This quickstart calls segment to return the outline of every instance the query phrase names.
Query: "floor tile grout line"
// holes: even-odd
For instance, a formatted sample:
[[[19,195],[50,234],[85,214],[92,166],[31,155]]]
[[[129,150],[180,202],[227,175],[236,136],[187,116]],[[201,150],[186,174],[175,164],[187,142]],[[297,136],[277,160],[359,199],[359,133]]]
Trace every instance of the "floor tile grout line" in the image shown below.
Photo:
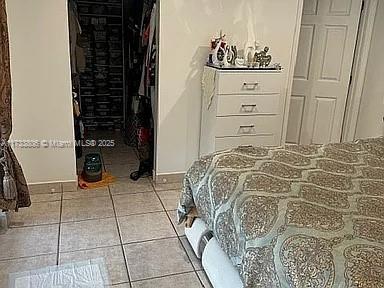
[[[160,240],[167,240],[179,238],[176,236],[173,237],[167,237],[152,239],[140,241],[138,241],[126,243],[120,242],[122,243],[108,246],[101,246],[89,248],[76,249],[74,250],[60,251],[60,254],[72,253],[77,252],[81,252],[93,250],[109,248],[114,248],[124,246],[135,245],[143,243],[154,242]],[[30,257],[35,257],[33,256],[26,256],[27,258]],[[19,259],[17,258],[10,258],[13,259]],[[45,255],[47,254],[43,254],[41,255]],[[10,260],[8,259],[7,259],[5,260]]]
[[[32,205],[36,204],[51,203],[56,202],[60,202],[60,200],[54,200],[50,201],[31,201]]]
[[[156,238],[144,240],[137,241],[125,243],[123,243],[123,246],[131,245],[135,245],[143,243],[154,242],[161,240],[167,240],[179,238],[175,235],[174,237],[168,237]]]
[[[71,201],[86,200],[98,198],[109,198],[109,195],[104,195],[106,196],[99,196],[85,197],[73,198],[67,199],[63,198],[63,201]]]
[[[138,216],[142,215],[151,214],[165,212],[167,211],[159,210],[153,210],[155,211],[143,212],[139,213],[135,213],[124,215],[117,215],[117,219],[118,218],[133,216]]]
[[[69,224],[82,222],[91,221],[101,220],[108,219],[113,219],[116,217],[114,216],[107,216],[109,217],[97,218],[83,219],[79,220],[67,221],[62,221],[61,224]]]
[[[48,190],[36,190],[34,193],[33,191],[30,191],[30,195],[32,196],[37,195],[49,195],[60,194],[63,192],[56,192],[58,191],[53,192]],[[40,192],[36,192],[37,191],[38,191]],[[57,201],[59,201],[58,199]]]
[[[97,220],[111,219],[118,218],[128,217],[133,216],[137,216],[149,214],[162,213],[166,213],[167,211],[159,210],[157,210],[153,211],[140,213],[136,213],[124,215],[119,215],[114,213],[114,216],[110,216],[97,218],[93,218],[76,220],[68,221],[61,221],[61,224],[68,224],[82,222]],[[42,226],[56,225],[60,223],[54,223],[52,224],[45,224],[28,226],[16,227],[17,228],[31,227]],[[171,210],[167,210],[169,211],[173,211]]]
[[[57,200],[53,200],[43,201],[33,201],[32,199],[32,204],[45,203],[59,202],[62,200],[58,199]],[[43,195],[45,194],[40,194]],[[58,194],[57,192],[56,194]]]
[[[108,185],[108,189],[111,201],[112,201],[112,205],[115,217],[116,226],[118,233],[120,244],[120,249],[121,247],[123,257],[128,279],[128,282],[131,283],[131,278],[130,276],[127,258],[125,252],[124,245],[122,239],[120,228],[114,202],[109,186]],[[131,287],[131,284],[130,285]]]
[[[116,248],[121,246],[121,244],[114,244],[116,245],[105,246],[101,246],[89,248],[84,248],[76,250],[61,251],[60,254],[64,254],[78,252],[82,252],[95,250],[102,249],[112,248]]]
[[[61,224],[67,224],[83,222],[95,220],[114,219],[113,218],[115,217],[113,216],[109,216],[105,217],[90,218],[77,220],[66,220],[61,222]]]
[[[190,263],[190,264],[202,287],[205,287],[202,281],[198,275],[197,271],[194,266],[190,257],[180,238],[181,238],[178,234],[176,229],[173,224],[171,219],[168,213],[166,213],[167,216],[175,233],[176,233],[179,243],[184,251]],[[161,200],[155,187],[153,182],[151,180],[151,184],[154,190],[154,191],[165,211],[166,212],[165,206]]]
[[[114,196],[129,195],[134,195],[148,193],[153,192],[155,191],[152,190],[148,191],[144,191],[130,192],[114,193],[111,192],[111,195]]]
[[[125,284],[129,284],[130,286],[128,287],[131,287],[130,282],[124,281],[126,282],[119,282],[112,284],[108,285],[109,288],[113,288],[113,287]]]
[[[10,225],[9,228],[14,229],[32,228],[38,227],[53,226],[58,225],[60,224],[60,220],[59,222],[48,223],[36,224],[30,224],[19,226]]]
[[[169,218],[171,221],[172,226],[173,226],[177,233],[177,237],[178,236],[181,238],[185,236],[185,234],[181,235],[179,235],[179,231],[178,233],[176,226],[179,224],[174,223],[176,224],[174,224],[170,215],[169,214],[172,214],[168,212],[175,212],[178,210],[170,210],[165,212],[168,214],[168,220]]]
[[[55,256],[53,255],[57,256],[57,253],[55,252],[51,252],[53,253],[46,253],[34,255],[23,256],[19,257],[9,258],[0,259],[0,263],[3,262],[11,261],[16,260],[32,258],[38,257],[51,256]]]
[[[112,197],[119,196],[126,196],[135,195],[144,194],[148,194],[154,191],[144,191],[142,192],[137,192],[121,193],[117,194],[113,193],[112,194],[111,193]]]
[[[132,281],[131,283],[136,283],[144,281],[160,279],[165,278],[172,276],[177,276],[187,274],[195,274],[195,272],[193,271],[184,271],[186,272],[181,272],[168,274],[160,276],[154,277],[145,278],[137,280]]]
[[[56,265],[59,265],[60,255],[60,251],[61,233],[62,214],[63,202],[63,193],[64,195],[63,189],[61,194],[60,209],[59,226],[58,233],[58,237],[57,250]]]
[[[136,213],[120,215],[114,213],[114,215],[112,216],[101,217],[84,219],[75,220],[67,221],[68,220],[62,221],[61,218],[62,220],[62,215],[60,215],[60,220],[59,222],[49,223],[39,224],[29,225],[25,225],[16,227],[12,227],[12,229],[19,229],[32,227],[49,226],[57,225],[62,224],[68,224],[82,222],[97,220],[110,219],[112,219],[116,217],[118,218],[134,216],[138,216],[142,215],[160,213],[166,213],[174,210],[156,210],[152,211],[139,213]],[[102,198],[107,198],[111,199],[109,196],[107,197],[99,197]],[[62,207],[62,202],[61,205]]]
[[[202,287],[207,288],[211,287],[213,288],[212,284],[211,284],[210,280],[207,275],[204,269],[202,270],[200,270],[195,272],[197,277],[198,278],[200,283],[201,283]],[[209,283],[209,284],[207,287],[203,282],[203,281],[199,275],[199,272],[203,272],[205,276],[205,277]]]
[[[103,149],[99,149],[100,151],[99,152],[101,156],[102,164],[103,162],[103,171],[107,172],[106,167],[106,163],[104,161],[104,156],[102,150]],[[109,188],[108,189],[109,191]]]
[[[116,245],[100,246],[94,246],[90,248],[84,248],[72,250],[61,250],[60,253],[61,254],[77,252],[82,252],[91,250],[104,249],[111,248],[120,247],[120,244],[114,244]]]
[[[166,192],[172,192],[179,191],[179,193],[181,189],[165,189],[159,190],[155,188],[154,188],[156,191],[157,192],[161,194],[161,193]]]
[[[157,214],[166,213],[169,211],[158,210],[154,210],[152,211],[144,212],[140,213],[136,213],[125,215],[117,215],[117,218],[120,218],[134,216],[141,216],[149,214]]]

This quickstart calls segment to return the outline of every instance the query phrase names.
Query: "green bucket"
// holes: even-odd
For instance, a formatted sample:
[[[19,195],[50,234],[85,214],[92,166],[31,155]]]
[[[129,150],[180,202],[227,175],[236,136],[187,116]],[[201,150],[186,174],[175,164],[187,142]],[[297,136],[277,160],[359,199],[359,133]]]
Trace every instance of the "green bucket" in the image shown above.
[[[85,181],[90,182],[97,182],[102,180],[102,167],[101,154],[97,153],[86,154],[85,158],[83,170],[83,177]]]

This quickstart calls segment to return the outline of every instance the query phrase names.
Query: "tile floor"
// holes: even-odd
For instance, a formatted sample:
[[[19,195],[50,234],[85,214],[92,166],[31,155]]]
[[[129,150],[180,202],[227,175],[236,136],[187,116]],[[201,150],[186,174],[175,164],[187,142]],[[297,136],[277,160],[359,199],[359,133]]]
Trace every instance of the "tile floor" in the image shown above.
[[[115,148],[86,149],[85,153],[98,150],[102,155],[105,169],[117,177],[117,181],[108,187],[92,190],[79,190],[75,192],[63,192],[49,193],[35,189],[32,193],[32,207],[11,214],[11,227],[6,233],[0,234],[0,287],[7,287],[8,275],[10,273],[42,268],[48,266],[104,257],[109,271],[112,287],[121,288],[158,288],[181,287],[186,288],[211,287],[201,266],[200,262],[194,255],[184,235],[183,228],[176,225],[175,217],[180,187],[180,183],[154,185],[149,178],[143,178],[136,182],[129,180],[129,174],[138,167],[139,162],[134,149],[124,145],[122,139],[112,135],[117,140]],[[103,139],[110,139],[105,134]],[[80,158],[79,166],[82,166]]]

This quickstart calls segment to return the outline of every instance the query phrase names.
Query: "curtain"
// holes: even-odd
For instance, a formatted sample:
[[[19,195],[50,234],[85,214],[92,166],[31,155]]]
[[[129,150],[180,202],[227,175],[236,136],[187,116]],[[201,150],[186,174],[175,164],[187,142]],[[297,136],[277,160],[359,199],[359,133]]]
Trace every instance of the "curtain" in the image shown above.
[[[9,41],[5,0],[0,0],[0,138],[0,161],[1,165],[0,174],[1,178],[0,185],[0,210],[17,210],[22,207],[27,207],[31,205],[28,188],[26,182],[22,169],[16,157],[8,143],[12,129],[11,85],[10,64]]]

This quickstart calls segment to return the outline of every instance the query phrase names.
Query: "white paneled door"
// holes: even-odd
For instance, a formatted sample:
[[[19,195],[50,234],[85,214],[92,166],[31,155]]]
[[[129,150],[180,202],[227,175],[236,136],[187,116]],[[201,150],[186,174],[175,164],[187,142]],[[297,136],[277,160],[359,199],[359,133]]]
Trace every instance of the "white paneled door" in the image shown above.
[[[287,133],[287,142],[306,144],[312,143],[317,144],[340,141],[354,53],[361,10],[362,0],[304,0],[303,15],[294,78]]]

